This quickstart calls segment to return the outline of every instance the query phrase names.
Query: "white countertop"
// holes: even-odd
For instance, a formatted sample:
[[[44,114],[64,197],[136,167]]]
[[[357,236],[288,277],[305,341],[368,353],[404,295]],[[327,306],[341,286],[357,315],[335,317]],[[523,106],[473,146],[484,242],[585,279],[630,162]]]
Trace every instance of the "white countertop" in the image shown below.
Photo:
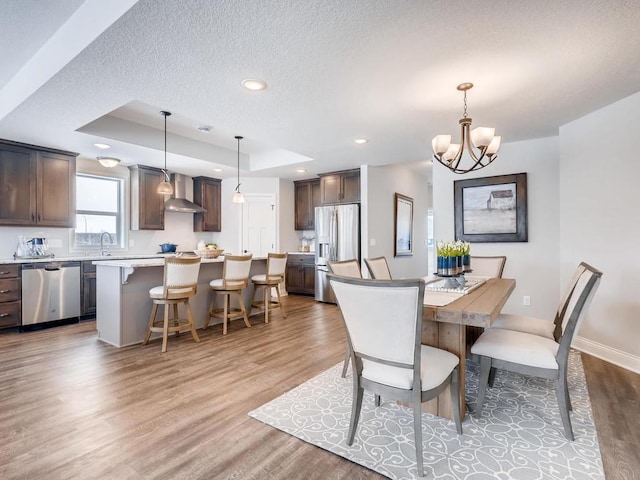
[[[152,258],[120,259],[106,260],[103,256],[98,260],[93,261],[93,265],[102,266],[130,268],[155,267],[164,265],[164,258]],[[215,263],[222,263],[224,260],[224,255],[217,258],[202,258],[201,262],[202,264]],[[253,257],[252,260],[265,260],[267,257]]]
[[[0,259],[0,264],[13,264],[36,263],[60,262],[69,261],[86,261],[109,260],[136,259],[148,259],[152,258],[161,259],[172,254],[117,254],[101,256],[97,255],[78,254],[76,255],[72,255],[41,258],[20,258],[14,259],[12,258]]]

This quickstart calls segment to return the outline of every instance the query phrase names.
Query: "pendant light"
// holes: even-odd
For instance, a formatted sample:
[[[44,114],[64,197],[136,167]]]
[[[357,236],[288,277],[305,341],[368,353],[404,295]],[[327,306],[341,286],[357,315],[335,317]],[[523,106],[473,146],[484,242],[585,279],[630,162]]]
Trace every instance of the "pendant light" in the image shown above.
[[[167,117],[171,115],[171,112],[165,111],[161,111],[160,114],[164,116],[164,167],[163,172],[166,179],[158,185],[157,190],[157,194],[171,195],[173,194],[173,190],[167,170]]]
[[[238,144],[237,151],[237,185],[234,193],[232,199],[233,203],[244,203],[245,201],[243,194],[240,191],[240,140],[244,138],[241,136],[234,136],[237,140]]]

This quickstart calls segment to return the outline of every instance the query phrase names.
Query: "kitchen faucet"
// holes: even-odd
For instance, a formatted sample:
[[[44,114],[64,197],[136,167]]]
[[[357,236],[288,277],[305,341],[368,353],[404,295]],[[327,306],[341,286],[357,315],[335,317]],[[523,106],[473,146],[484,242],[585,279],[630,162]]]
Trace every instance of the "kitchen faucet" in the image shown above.
[[[109,255],[108,251],[109,247],[113,242],[113,239],[109,232],[105,231],[103,231],[100,236],[100,255],[102,256]],[[105,251],[104,244],[104,236],[107,235],[109,239],[109,245],[108,243],[107,248]]]

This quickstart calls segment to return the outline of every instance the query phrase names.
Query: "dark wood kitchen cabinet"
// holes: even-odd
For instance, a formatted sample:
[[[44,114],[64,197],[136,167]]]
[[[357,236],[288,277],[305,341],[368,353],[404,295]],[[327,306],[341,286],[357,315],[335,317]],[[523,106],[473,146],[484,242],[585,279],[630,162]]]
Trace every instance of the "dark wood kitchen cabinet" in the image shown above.
[[[164,211],[165,195],[157,194],[157,187],[165,178],[164,173],[161,169],[139,165],[130,166],[131,176],[131,230],[164,230]]]
[[[314,230],[315,226],[315,207],[320,206],[321,202],[320,187],[320,179],[311,179],[309,180],[294,181],[295,215],[295,230]]]
[[[0,140],[0,225],[29,225],[47,227],[75,227],[76,194],[75,189],[76,153],[23,144],[6,140]]]
[[[21,326],[21,267],[17,264],[2,264],[0,267],[0,329]]]
[[[286,289],[288,293],[311,294],[315,294],[315,256],[312,254],[289,254],[287,259],[286,276]]]
[[[360,202],[360,169],[349,170],[322,174],[319,174],[320,178],[321,194],[321,204],[326,205],[345,203],[355,203]]]
[[[193,219],[195,232],[221,232],[221,180],[213,178],[200,176],[193,178],[193,193],[194,203],[206,209],[206,212],[199,213],[195,213]]]
[[[96,287],[97,283],[96,274],[96,265],[93,264],[93,261],[81,261],[81,316],[95,316],[96,312]]]

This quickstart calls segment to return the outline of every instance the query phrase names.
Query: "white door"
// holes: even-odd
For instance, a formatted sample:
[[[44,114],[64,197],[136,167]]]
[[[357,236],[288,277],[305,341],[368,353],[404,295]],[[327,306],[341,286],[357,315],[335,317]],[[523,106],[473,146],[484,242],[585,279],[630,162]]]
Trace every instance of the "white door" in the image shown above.
[[[252,194],[244,194],[245,202],[242,206],[242,225],[241,252],[246,253],[252,253],[254,257],[266,257],[268,253],[276,251],[276,206],[275,195],[271,194],[264,195]]]

